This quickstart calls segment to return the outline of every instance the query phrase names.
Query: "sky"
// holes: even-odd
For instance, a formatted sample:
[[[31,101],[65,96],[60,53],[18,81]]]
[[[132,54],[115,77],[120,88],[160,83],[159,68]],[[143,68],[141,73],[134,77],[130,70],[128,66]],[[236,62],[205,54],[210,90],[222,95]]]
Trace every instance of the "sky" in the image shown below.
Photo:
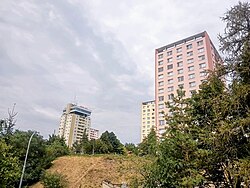
[[[52,0],[1,0],[0,7],[0,119],[7,117],[9,108],[10,110],[15,102],[15,109],[18,113],[17,118],[16,129],[37,131],[46,138],[55,131],[58,132],[60,117],[67,103],[75,102],[92,110],[92,127],[100,130],[100,134],[106,130],[114,132],[123,143],[129,142],[140,143],[140,112],[141,102],[154,99],[154,57],[155,49],[206,30],[215,46],[219,49],[218,34],[223,32],[225,25],[220,19],[227,10],[238,2],[238,0],[191,0],[187,1],[179,0],[127,0],[123,1],[111,0]]]

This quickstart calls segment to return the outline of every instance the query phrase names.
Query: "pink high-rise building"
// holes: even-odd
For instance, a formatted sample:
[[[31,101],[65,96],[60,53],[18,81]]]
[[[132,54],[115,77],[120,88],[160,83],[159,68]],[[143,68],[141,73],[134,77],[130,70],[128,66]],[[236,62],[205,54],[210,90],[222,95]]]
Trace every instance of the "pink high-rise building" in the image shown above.
[[[221,63],[222,61],[219,54],[215,48],[208,35],[207,32],[203,32],[184,39],[162,47],[155,50],[155,117],[156,129],[159,135],[165,132],[166,126],[164,116],[161,112],[168,113],[165,104],[166,101],[170,101],[176,93],[177,89],[181,87],[186,91],[186,97],[190,97],[193,92],[199,91],[199,85],[206,79],[207,75],[207,70],[214,70],[216,63]]]

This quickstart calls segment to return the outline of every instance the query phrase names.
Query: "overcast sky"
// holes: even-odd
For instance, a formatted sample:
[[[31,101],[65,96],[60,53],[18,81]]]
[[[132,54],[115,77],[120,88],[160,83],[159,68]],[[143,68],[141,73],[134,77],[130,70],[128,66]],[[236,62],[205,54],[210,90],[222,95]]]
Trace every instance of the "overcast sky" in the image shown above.
[[[60,117],[66,104],[74,101],[75,96],[78,104],[90,108],[92,112],[92,127],[97,128],[102,132],[106,130],[114,132],[123,143],[128,142],[138,143],[140,139],[140,106],[142,101],[154,99],[154,49],[206,30],[216,47],[219,46],[217,38],[218,33],[223,33],[224,25],[220,19],[228,8],[236,4],[238,0],[126,0],[122,1],[114,0],[25,0],[1,0],[0,5],[0,118],[7,117],[7,110],[15,103],[18,114],[16,128],[23,130],[35,130],[41,133],[45,138],[55,130],[58,130]]]

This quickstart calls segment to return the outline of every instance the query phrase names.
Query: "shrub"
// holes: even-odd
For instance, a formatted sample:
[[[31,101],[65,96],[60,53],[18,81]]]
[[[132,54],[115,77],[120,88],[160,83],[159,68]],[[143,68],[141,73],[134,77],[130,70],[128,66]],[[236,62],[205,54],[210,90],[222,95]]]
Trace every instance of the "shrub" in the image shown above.
[[[46,172],[42,177],[41,181],[44,187],[47,188],[66,188],[68,184],[67,180],[66,180],[65,176],[62,175],[62,174],[55,172],[57,173],[54,173]]]

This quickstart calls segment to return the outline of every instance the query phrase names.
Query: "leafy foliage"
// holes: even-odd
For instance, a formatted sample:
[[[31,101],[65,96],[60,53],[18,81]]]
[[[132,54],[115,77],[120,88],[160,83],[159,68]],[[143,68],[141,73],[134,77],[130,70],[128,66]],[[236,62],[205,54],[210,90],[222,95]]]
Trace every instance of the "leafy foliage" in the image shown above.
[[[127,152],[132,153],[136,155],[140,154],[139,153],[138,148],[135,144],[131,143],[127,143],[124,145],[127,151]]]
[[[5,143],[4,140],[0,139],[0,181],[0,187],[4,188],[8,188],[15,187],[15,186],[18,181],[20,177],[21,173],[20,165],[17,157],[15,157],[11,151],[12,148]]]
[[[17,187],[19,182],[28,144],[29,139],[33,133],[32,131],[21,131],[17,130],[13,131],[14,126],[16,122],[15,116],[17,115],[13,108],[11,112],[9,109],[9,117],[5,119],[1,120],[0,139],[0,151],[1,149],[0,158],[0,187]],[[45,140],[42,136],[37,133],[33,136],[30,146],[22,185],[30,185],[35,182],[39,180],[41,175],[44,170],[51,166],[51,162],[57,157],[68,154],[69,150],[65,144],[64,140],[54,135],[50,136],[49,141]]]
[[[156,133],[154,129],[152,129],[148,135],[143,141],[143,142],[138,145],[139,155],[143,156],[144,155],[148,155],[155,156],[157,152],[157,148],[158,146]]]
[[[102,154],[109,153],[124,154],[125,150],[124,147],[114,133],[112,132],[105,131],[101,136],[100,139],[92,140],[88,140],[88,137],[85,131],[82,138],[80,142],[77,142],[73,144],[73,150],[75,153],[84,154]]]
[[[53,134],[54,135],[50,135],[48,141],[46,143],[46,153],[48,157],[49,157],[51,161],[57,158],[58,157],[62,156],[67,155],[70,153],[69,149],[66,144],[64,138],[62,138],[58,136]]]
[[[45,188],[66,188],[68,184],[68,183],[65,177],[62,175],[58,173],[53,173],[47,172],[42,176],[41,181],[44,187]]]

